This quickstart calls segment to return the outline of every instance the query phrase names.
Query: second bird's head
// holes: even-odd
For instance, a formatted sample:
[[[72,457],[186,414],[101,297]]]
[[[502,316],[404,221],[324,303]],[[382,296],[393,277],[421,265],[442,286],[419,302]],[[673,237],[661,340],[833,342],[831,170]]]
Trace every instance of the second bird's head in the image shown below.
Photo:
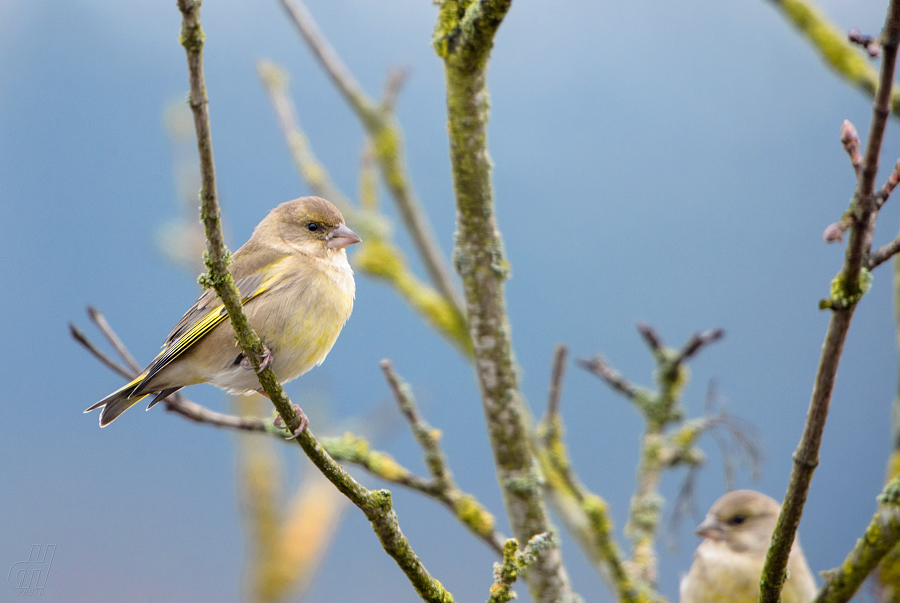
[[[337,252],[342,253],[344,248],[361,241],[359,236],[346,226],[342,214],[333,204],[322,198],[311,196],[297,199],[283,203],[271,211],[267,217],[259,224],[254,232],[252,239],[261,238],[265,239],[274,238],[279,239],[300,252],[319,257],[327,257]]]

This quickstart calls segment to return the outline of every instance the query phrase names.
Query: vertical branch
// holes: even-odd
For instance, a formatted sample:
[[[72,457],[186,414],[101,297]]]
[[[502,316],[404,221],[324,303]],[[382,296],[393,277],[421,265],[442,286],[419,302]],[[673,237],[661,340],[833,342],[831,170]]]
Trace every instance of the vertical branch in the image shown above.
[[[838,368],[846,337],[857,303],[867,289],[868,271],[862,271],[863,260],[870,247],[877,214],[875,187],[879,156],[887,119],[890,113],[890,97],[900,35],[900,0],[891,0],[881,38],[884,51],[880,80],[873,107],[873,115],[858,184],[851,205],[853,222],[842,268],[832,285],[832,297],[821,304],[831,309],[831,316],[820,358],[806,421],[799,445],[793,456],[793,466],[788,486],[761,577],[760,588],[760,603],[777,603],[786,577],[787,562],[800,520],[813,474],[818,462],[818,455]]]
[[[495,217],[490,162],[487,146],[488,93],[486,83],[487,64],[494,36],[510,5],[510,0],[488,0],[464,3],[447,0],[441,4],[434,41],[435,49],[444,62],[447,97],[451,163],[457,210],[457,231],[455,237],[454,264],[462,279],[469,318],[469,329],[475,352],[476,367],[498,479],[514,535],[521,542],[526,542],[539,533],[553,531],[540,489],[540,475],[529,447],[527,416],[520,394],[505,302],[504,283],[509,271]],[[574,597],[559,549],[552,547],[541,554],[526,576],[533,599],[538,602],[571,601]]]

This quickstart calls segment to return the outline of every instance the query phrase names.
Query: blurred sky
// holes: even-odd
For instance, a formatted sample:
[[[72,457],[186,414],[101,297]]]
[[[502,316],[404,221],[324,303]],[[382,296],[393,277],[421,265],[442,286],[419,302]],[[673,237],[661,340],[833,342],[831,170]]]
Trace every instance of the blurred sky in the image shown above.
[[[741,471],[737,484],[782,497],[801,429],[828,316],[816,310],[842,260],[843,246],[824,246],[820,233],[844,211],[855,180],[838,139],[843,118],[867,133],[871,102],[825,69],[814,53],[765,1],[613,2],[517,0],[498,34],[489,77],[492,106],[490,136],[499,221],[514,274],[506,290],[524,393],[536,409],[544,405],[553,345],[565,341],[576,358],[601,353],[631,380],[649,385],[653,364],[633,325],[640,320],[655,326],[667,344],[680,345],[693,331],[722,326],[727,337],[695,359],[685,404],[692,417],[702,413],[708,383],[713,379],[732,413],[758,426],[766,458],[760,483]],[[157,246],[157,230],[181,214],[172,172],[176,158],[164,127],[165,106],[186,96],[187,78],[175,2],[90,0],[0,2],[0,191],[4,335],[0,413],[0,574],[26,558],[33,544],[57,544],[43,601],[239,601],[244,548],[235,484],[234,434],[180,420],[159,407],[147,414],[134,409],[102,432],[83,410],[121,383],[68,338],[68,320],[91,332],[83,307],[98,305],[140,361],[149,362],[168,331],[199,293],[194,277],[167,260]],[[232,249],[241,244],[270,207],[308,192],[297,176],[254,66],[263,57],[284,65],[291,75],[293,97],[315,150],[342,189],[354,195],[362,137],[359,125],[308,53],[276,3],[221,0],[203,7],[207,74],[220,195]],[[287,387],[295,401],[328,398],[327,408],[306,405],[314,430],[323,435],[389,399],[377,362],[386,356],[413,386],[429,421],[444,432],[444,446],[460,485],[502,516],[475,380],[467,364],[383,286],[359,277],[356,310],[326,363]],[[821,457],[800,532],[814,571],[837,566],[871,517],[890,447],[889,415],[898,377],[889,267],[885,266],[857,311],[839,374]],[[397,106],[416,189],[449,255],[454,225],[441,63],[429,46],[436,8],[424,0],[309,0],[321,27],[368,91],[377,98],[389,68],[406,64],[412,72]],[[608,498],[621,533],[634,480],[641,423],[634,410],[593,377],[570,364],[562,402],[572,454],[585,484]],[[426,565],[460,601],[485,600],[493,557],[437,504],[393,487],[402,527]],[[415,601],[414,591],[380,546],[360,512],[350,509],[310,594],[310,601]],[[822,6],[843,29],[880,30],[887,2],[830,0]],[[690,518],[681,526],[678,554],[661,553],[661,590],[673,599],[696,543]],[[562,543],[575,587],[589,602],[612,599],[568,538]],[[699,479],[696,504],[703,512],[724,491],[720,455],[708,436],[702,443],[711,460]],[[403,427],[379,445],[422,474],[421,453]],[[876,246],[894,238],[900,216],[894,199],[881,214]],[[200,385],[185,393],[219,411],[225,407],[220,391]],[[890,167],[900,151],[897,122],[890,123],[882,164]],[[284,446],[286,479],[295,481],[306,459]],[[681,471],[663,479],[663,493],[671,502],[684,475]],[[0,600],[12,599],[16,591],[1,584]]]

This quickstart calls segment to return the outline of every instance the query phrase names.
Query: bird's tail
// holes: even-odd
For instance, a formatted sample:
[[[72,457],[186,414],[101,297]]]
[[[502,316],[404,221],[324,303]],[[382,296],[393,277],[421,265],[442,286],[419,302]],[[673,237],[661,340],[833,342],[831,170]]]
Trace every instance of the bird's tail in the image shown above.
[[[102,407],[103,409],[100,416],[100,427],[104,427],[113,421],[126,410],[149,394],[131,397],[131,394],[137,386],[144,380],[145,376],[141,375],[132,381],[109,395],[84,411],[86,413]]]

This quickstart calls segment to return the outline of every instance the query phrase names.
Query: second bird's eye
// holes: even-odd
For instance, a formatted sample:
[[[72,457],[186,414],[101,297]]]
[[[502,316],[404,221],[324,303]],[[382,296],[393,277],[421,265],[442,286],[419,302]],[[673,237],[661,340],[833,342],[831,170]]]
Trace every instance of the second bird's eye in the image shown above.
[[[319,225],[318,224],[314,222],[310,222],[307,226],[308,230],[311,232],[315,232],[319,229]]]
[[[731,525],[739,525],[745,522],[747,518],[745,515],[737,515],[733,517],[727,522],[727,523]]]

